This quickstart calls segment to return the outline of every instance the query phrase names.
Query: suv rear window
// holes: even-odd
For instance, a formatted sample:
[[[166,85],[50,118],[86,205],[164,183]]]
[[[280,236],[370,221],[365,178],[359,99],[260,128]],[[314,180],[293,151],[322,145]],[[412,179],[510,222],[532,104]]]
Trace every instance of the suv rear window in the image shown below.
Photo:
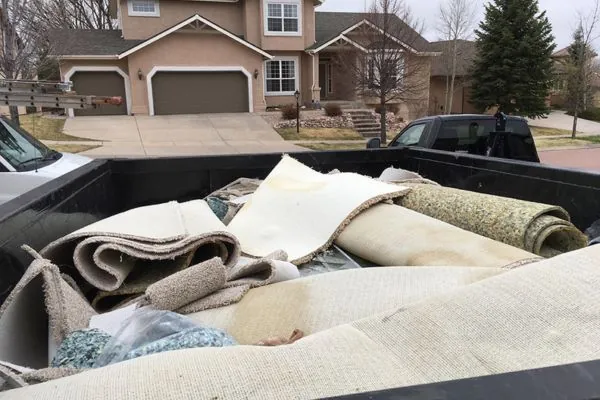
[[[495,119],[482,119],[480,120],[465,120],[443,121],[440,129],[439,134],[432,148],[440,150],[467,152],[471,154],[485,155],[488,147],[488,139],[490,132],[495,131]],[[516,134],[514,139],[511,144],[511,150],[515,151],[515,158],[520,159],[529,159],[534,151],[530,131],[526,122],[517,120],[508,120],[506,130]]]

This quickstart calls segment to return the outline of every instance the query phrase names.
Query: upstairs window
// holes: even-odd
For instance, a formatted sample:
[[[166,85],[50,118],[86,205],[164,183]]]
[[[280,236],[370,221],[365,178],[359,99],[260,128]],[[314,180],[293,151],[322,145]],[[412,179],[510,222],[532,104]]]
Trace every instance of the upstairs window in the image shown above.
[[[270,35],[274,36],[283,35],[299,36],[301,33],[301,5],[300,1],[294,0],[265,0],[265,15],[266,19],[265,24],[265,35]]]
[[[158,0],[128,0],[128,6],[129,16],[143,16],[156,17],[160,16],[159,5]]]

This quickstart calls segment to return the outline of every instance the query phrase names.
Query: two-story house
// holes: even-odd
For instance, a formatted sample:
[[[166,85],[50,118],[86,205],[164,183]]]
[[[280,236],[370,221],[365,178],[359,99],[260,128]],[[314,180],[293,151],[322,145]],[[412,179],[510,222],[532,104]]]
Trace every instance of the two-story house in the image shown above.
[[[256,112],[274,106],[296,102],[294,92],[299,91],[301,103],[330,99],[354,100],[356,95],[347,91],[342,95],[339,69],[344,67],[331,62],[335,53],[350,48],[355,51],[368,52],[360,43],[359,37],[365,29],[380,29],[359,13],[323,13],[314,11],[321,4],[321,0],[110,0],[121,30],[64,30],[56,32],[53,51],[59,60],[62,79],[73,81],[75,90],[80,94],[121,95],[127,100],[120,109],[106,107],[95,110],[75,110],[75,116],[103,113],[164,115],[224,112]],[[413,40],[408,45],[394,38],[412,56],[427,59],[437,54],[430,52],[428,42],[398,19]],[[423,73],[429,80],[429,63],[424,63]],[[427,102],[428,89],[422,94]]]

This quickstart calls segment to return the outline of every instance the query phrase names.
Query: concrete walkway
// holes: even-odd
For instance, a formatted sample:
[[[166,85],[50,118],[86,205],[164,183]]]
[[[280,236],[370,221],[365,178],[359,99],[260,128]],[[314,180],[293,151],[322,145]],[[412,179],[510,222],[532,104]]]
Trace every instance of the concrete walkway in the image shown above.
[[[79,117],[67,120],[64,130],[66,134],[91,140],[95,142],[101,142],[102,146],[80,154],[95,157],[127,157],[174,156],[263,153],[305,151],[305,149],[284,141],[274,129],[258,114],[229,114],[178,115],[174,116],[113,116]]]
[[[573,122],[573,117],[568,115],[563,111],[552,111],[548,117],[544,119],[529,119],[528,122],[530,126],[534,126],[567,130],[572,130]],[[594,135],[600,135],[600,123],[578,118],[577,131],[583,134]]]

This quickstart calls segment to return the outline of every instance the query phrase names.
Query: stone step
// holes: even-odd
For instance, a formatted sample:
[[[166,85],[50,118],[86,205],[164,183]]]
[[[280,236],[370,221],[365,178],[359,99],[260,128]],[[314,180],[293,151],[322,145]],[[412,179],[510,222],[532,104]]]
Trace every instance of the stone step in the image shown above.
[[[363,117],[374,118],[374,116],[370,113],[354,112],[350,112],[347,114],[349,114],[353,117]]]
[[[367,135],[374,135],[376,136],[380,134],[381,132],[381,130],[377,129],[371,129],[369,130],[365,130],[363,131],[357,130],[357,132],[364,136]]]
[[[379,130],[381,126],[377,125],[354,125],[354,128],[357,130],[365,131],[370,130]]]
[[[370,116],[365,115],[361,115],[359,116],[352,116],[350,117],[354,120],[362,120],[375,121],[379,121],[379,119],[374,118]]]

